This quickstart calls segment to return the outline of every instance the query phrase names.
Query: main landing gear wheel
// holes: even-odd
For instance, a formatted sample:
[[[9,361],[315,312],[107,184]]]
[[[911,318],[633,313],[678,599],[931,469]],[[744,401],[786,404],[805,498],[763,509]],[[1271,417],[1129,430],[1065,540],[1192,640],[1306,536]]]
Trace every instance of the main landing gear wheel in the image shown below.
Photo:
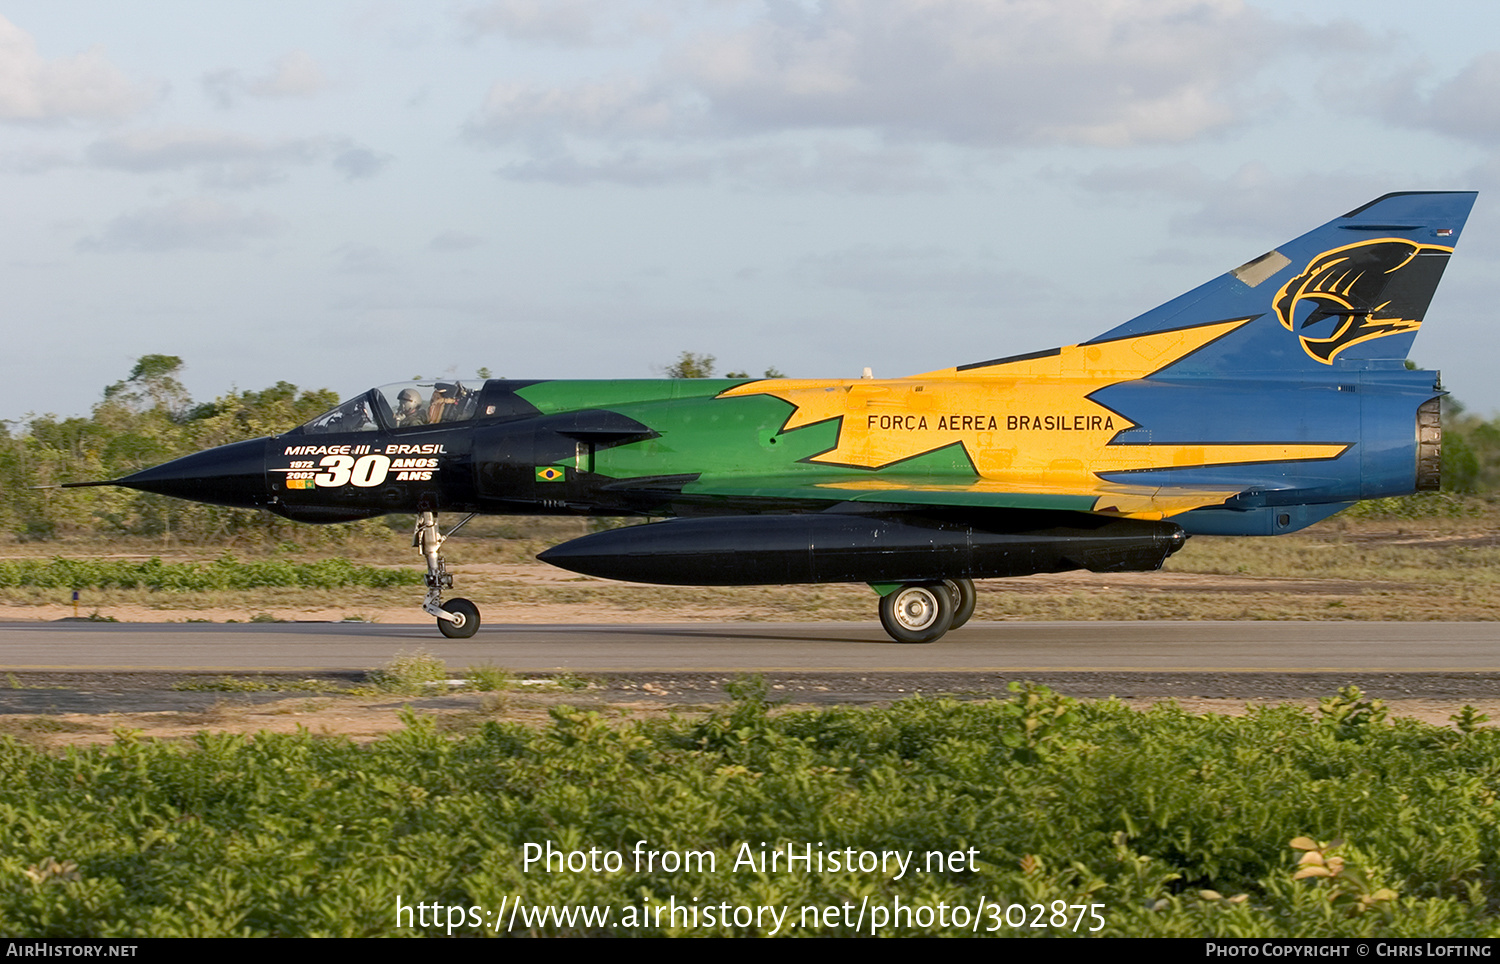
[[[948,630],[955,630],[966,624],[974,613],[977,601],[977,595],[972,579],[951,579],[943,581],[949,588],[954,597],[954,615]]]
[[[900,643],[929,643],[943,636],[951,626],[955,609],[955,594],[944,581],[915,584],[907,584],[881,598],[879,608],[882,625],[891,637]]]
[[[449,638],[469,638],[475,634],[480,624],[480,614],[477,606],[467,599],[457,598],[444,602],[440,608],[452,615],[453,621],[437,618],[437,625],[443,635]]]

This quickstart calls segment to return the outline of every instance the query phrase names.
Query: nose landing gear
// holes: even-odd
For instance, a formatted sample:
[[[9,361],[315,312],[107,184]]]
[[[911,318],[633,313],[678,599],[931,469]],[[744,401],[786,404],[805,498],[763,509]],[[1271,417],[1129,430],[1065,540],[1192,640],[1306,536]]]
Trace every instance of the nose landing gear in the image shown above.
[[[442,544],[475,516],[474,512],[468,515],[444,535],[439,531],[435,512],[425,511],[418,514],[414,531],[413,546],[418,548],[427,561],[426,585],[427,591],[422,608],[426,612],[436,617],[439,631],[447,638],[468,638],[474,635],[480,624],[480,614],[477,606],[467,599],[455,598],[443,603],[442,590],[452,588],[453,581],[440,552]]]

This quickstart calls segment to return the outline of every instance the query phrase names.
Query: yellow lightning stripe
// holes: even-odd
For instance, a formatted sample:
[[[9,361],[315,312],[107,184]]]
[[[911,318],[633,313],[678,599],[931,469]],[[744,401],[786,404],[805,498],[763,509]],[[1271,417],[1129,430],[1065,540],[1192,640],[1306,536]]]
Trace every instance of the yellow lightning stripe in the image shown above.
[[[815,463],[879,469],[956,443],[961,444],[981,479],[999,482],[1011,489],[1028,484],[1079,494],[1100,494],[1100,474],[1135,470],[1336,458],[1347,446],[1336,444],[1219,444],[1110,445],[1112,437],[1136,424],[1087,397],[1108,386],[1149,376],[1251,321],[1246,318],[1062,349],[1054,354],[962,370],[946,369],[900,380],[813,381],[781,380],[754,382],[726,391],[723,396],[774,395],[796,406],[782,431],[837,418],[842,419],[837,446],[808,460]],[[1156,510],[1122,495],[1122,500],[1148,512]]]

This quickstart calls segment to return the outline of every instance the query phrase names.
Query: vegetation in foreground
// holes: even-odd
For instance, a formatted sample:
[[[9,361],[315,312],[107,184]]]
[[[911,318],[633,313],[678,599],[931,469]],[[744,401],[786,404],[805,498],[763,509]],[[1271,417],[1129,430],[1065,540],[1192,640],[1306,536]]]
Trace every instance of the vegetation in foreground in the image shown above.
[[[1450,729],[1386,718],[1383,706],[1348,688],[1313,713],[1289,707],[1256,710],[1241,718],[1190,715],[1169,704],[1138,712],[1115,702],[1079,703],[1031,686],[1004,702],[906,701],[887,708],[773,713],[755,681],[741,681],[732,705],[699,720],[617,721],[563,707],[540,729],[490,722],[455,736],[414,715],[403,732],[368,746],[316,735],[200,736],[190,744],[151,743],[122,732],[112,746],[55,754],[0,740],[0,930],[18,936],[445,934],[459,907],[454,933],[770,934],[771,924],[652,919],[647,909],[664,906],[778,908],[794,923],[780,934],[957,933],[1197,936],[1496,936],[1500,888],[1500,735],[1470,710]],[[733,867],[746,844],[755,855],[786,847],[974,855],[926,873]],[[622,855],[618,870],[523,865],[528,843],[577,854]],[[660,853],[711,852],[717,865],[637,866],[637,841]],[[866,908],[863,925],[842,913],[810,917],[845,905]]]

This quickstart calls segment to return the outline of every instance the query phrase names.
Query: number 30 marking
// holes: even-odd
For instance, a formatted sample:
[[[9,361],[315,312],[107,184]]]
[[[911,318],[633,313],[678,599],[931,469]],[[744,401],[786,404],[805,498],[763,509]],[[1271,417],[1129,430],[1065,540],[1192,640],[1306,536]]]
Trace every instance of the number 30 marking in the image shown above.
[[[324,457],[319,464],[328,470],[318,474],[314,480],[319,487],[338,487],[350,483],[357,487],[375,487],[386,481],[391,459],[381,454],[364,455],[356,461],[351,455],[332,455]]]

